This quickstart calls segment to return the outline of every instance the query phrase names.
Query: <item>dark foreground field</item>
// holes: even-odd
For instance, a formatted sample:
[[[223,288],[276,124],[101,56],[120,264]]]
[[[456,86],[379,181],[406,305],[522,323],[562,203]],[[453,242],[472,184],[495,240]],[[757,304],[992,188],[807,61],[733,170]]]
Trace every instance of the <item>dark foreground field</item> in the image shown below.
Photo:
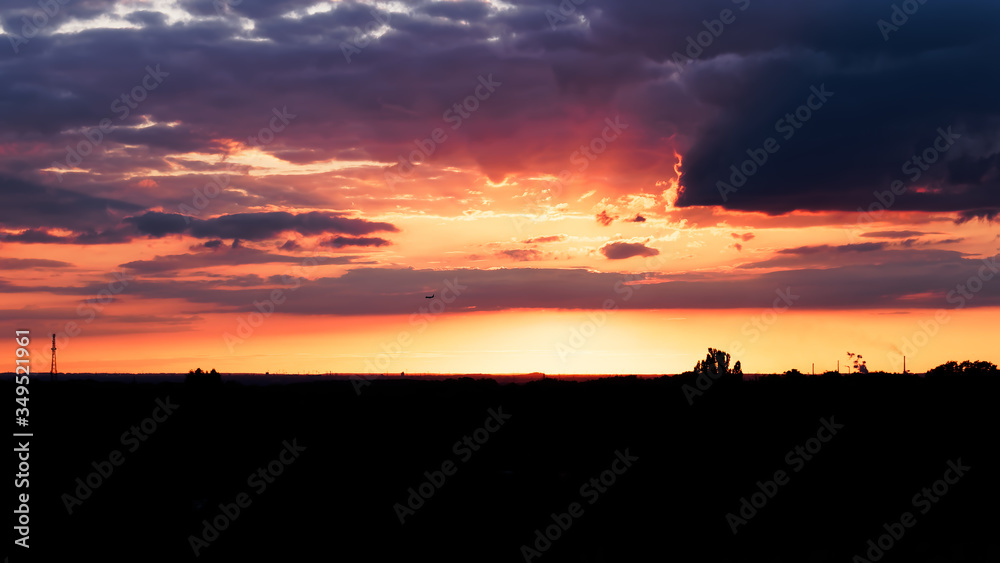
[[[75,381],[31,383],[30,550],[7,544],[10,561],[377,561],[780,562],[921,561],[1000,562],[1000,455],[997,447],[999,379],[978,378],[826,377],[715,383],[689,404],[678,380],[545,381],[503,386],[489,380],[378,381],[356,392],[350,381],[314,381],[278,386],[143,384]],[[17,453],[7,465],[13,479]]]

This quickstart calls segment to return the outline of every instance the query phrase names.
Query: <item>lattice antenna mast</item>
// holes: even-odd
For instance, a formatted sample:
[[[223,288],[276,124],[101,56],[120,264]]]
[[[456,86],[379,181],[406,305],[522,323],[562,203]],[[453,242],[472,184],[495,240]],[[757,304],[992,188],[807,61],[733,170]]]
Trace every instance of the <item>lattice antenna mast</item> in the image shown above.
[[[52,336],[52,345],[51,352],[52,352],[50,373],[50,377],[53,382],[56,378],[57,373],[56,350],[56,336],[54,333]]]

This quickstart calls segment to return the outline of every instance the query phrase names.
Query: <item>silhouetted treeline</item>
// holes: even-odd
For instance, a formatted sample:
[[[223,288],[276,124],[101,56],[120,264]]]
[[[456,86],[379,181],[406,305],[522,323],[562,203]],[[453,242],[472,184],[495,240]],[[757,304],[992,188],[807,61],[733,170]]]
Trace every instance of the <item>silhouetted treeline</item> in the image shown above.
[[[1000,371],[996,365],[990,362],[984,361],[964,361],[960,363],[953,361],[949,361],[934,368],[928,371],[926,375],[931,376],[968,375],[1000,375]]]

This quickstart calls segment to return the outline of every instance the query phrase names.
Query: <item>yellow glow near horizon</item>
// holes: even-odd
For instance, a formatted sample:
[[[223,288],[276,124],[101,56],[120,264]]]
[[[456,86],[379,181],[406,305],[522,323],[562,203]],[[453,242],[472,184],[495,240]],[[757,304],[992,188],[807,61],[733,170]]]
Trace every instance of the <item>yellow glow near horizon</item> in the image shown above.
[[[822,312],[790,310],[771,318],[756,310],[588,311],[515,311],[449,314],[425,317],[426,325],[406,315],[355,317],[292,317],[275,314],[229,350],[223,334],[239,335],[239,315],[210,315],[194,327],[177,327],[173,333],[151,324],[134,323],[132,333],[99,334],[100,318],[91,325],[81,324],[82,332],[59,349],[60,363],[67,372],[185,372],[196,367],[228,373],[432,373],[665,374],[690,370],[710,346],[730,352],[746,373],[781,373],[792,368],[808,374],[815,363],[816,373],[836,369],[839,359],[842,372],[847,373],[847,351],[863,354],[870,371],[901,371],[890,358],[909,340],[915,347],[907,353],[907,370],[919,373],[950,360],[985,360],[1000,364],[1000,357],[989,334],[977,328],[993,321],[1000,310],[986,309],[948,310],[949,322],[933,335],[914,337],[923,330],[917,322],[934,318],[934,310]],[[37,322],[31,328],[36,347],[50,330]],[[35,350],[40,359],[49,357],[45,347]],[[154,330],[162,332],[155,340],[143,331]],[[105,352],[111,348],[117,351],[113,359]],[[821,333],[828,335],[824,340],[810,336]],[[181,354],[164,353],[183,349]]]

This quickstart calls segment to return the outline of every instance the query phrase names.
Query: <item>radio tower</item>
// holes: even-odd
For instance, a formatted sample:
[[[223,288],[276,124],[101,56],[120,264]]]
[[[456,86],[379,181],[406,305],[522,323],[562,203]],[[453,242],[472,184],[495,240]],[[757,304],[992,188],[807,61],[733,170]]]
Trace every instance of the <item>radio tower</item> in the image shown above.
[[[51,381],[56,381],[57,368],[56,359],[56,344],[55,339],[56,335],[54,333],[52,336],[52,349],[51,347],[52,354],[50,374]]]

